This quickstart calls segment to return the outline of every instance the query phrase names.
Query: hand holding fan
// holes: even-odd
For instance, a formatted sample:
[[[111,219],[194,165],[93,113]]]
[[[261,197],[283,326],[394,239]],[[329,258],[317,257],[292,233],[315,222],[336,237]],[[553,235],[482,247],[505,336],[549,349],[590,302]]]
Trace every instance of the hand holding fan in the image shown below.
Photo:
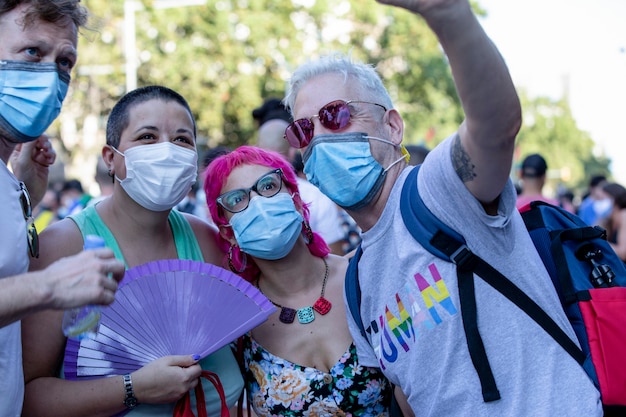
[[[120,284],[114,303],[102,309],[100,328],[95,339],[68,339],[64,362],[66,379],[90,378],[130,373],[163,356],[197,354],[204,358],[266,320],[276,310],[270,301],[256,288],[238,276],[222,268],[206,263],[187,260],[162,260],[148,263],[129,269]]]

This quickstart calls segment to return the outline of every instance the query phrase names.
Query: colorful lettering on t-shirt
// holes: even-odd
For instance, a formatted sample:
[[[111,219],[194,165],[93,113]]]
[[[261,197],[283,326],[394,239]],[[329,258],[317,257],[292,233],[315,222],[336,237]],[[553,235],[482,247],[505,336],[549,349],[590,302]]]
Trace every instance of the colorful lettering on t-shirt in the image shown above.
[[[367,330],[372,335],[371,339],[382,369],[386,368],[384,363],[394,363],[398,358],[399,349],[408,352],[422,334],[420,332],[434,329],[446,320],[440,315],[444,311],[448,313],[445,317],[451,317],[458,314],[458,310],[450,296],[448,289],[435,264],[427,265],[432,280],[432,284],[420,273],[414,274],[414,281],[416,285],[408,284],[404,286],[401,292],[395,294],[395,303],[385,306],[384,314],[379,315],[377,324],[373,320]],[[393,312],[398,311],[398,316]]]

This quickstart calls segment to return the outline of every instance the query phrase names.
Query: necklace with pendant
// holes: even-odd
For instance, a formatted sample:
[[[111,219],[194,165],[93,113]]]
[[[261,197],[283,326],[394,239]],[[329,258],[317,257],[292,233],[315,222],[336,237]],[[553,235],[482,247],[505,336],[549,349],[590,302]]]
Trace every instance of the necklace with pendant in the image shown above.
[[[331,302],[324,298],[325,290],[329,272],[329,268],[326,259],[322,257],[325,267],[325,273],[320,296],[313,306],[309,306],[298,309],[295,309],[280,305],[268,298],[270,302],[281,310],[279,317],[279,320],[283,323],[288,324],[293,323],[297,316],[299,323],[304,324],[311,323],[315,318],[314,311],[319,314],[324,315],[328,313],[332,306]],[[259,286],[259,276],[257,276],[255,286],[263,293]]]

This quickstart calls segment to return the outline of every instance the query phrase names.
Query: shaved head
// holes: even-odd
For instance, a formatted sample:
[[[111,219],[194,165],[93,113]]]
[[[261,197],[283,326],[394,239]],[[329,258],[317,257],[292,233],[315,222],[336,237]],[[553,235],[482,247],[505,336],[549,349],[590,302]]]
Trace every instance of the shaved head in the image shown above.
[[[285,130],[289,123],[280,119],[272,119],[261,125],[258,130],[258,146],[261,148],[277,152],[286,157],[290,147],[288,142],[284,138],[284,134]]]

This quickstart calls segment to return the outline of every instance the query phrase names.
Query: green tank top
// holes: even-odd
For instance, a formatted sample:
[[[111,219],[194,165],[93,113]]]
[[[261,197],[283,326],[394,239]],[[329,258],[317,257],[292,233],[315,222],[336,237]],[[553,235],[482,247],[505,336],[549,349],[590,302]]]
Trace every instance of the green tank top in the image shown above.
[[[201,369],[211,371],[217,374],[223,386],[228,407],[234,406],[243,388],[243,380],[239,367],[230,347],[226,346],[200,361]],[[204,261],[200,247],[191,226],[181,213],[175,210],[171,210],[168,219],[174,238],[179,259]],[[106,246],[112,249],[117,259],[124,261],[128,268],[120,249],[114,236],[98,214],[94,205],[86,208],[80,212],[68,217],[75,222],[83,237],[90,234],[101,236],[105,241]],[[141,404],[126,415],[135,417],[146,416],[172,416],[175,403],[169,404]],[[206,407],[208,415],[220,415],[221,403],[215,387],[207,379],[202,379],[203,388],[205,393]],[[191,391],[192,408],[196,413],[196,399],[193,391]],[[63,369],[60,376],[64,376]]]
[[[204,260],[201,250],[193,231],[190,225],[181,213],[173,209],[169,214],[168,219],[173,235],[179,259],[202,261]],[[80,230],[83,238],[87,235],[97,235],[103,238],[107,247],[113,250],[117,259],[125,261],[117,242],[114,236],[98,214],[94,206],[89,206],[80,212],[68,217],[75,222]]]

